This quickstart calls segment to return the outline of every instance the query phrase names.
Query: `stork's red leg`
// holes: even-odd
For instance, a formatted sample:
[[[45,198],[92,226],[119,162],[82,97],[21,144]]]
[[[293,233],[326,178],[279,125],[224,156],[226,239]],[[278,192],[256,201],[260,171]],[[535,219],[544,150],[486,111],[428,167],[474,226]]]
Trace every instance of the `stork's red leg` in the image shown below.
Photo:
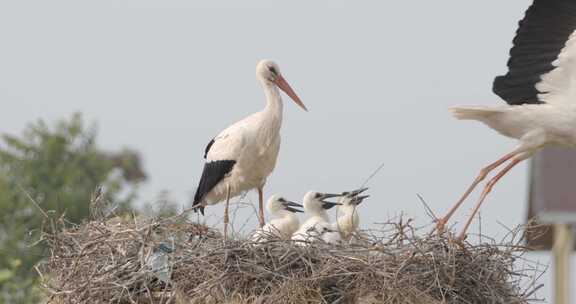
[[[472,213],[469,217],[463,229],[459,235],[458,238],[459,241],[463,241],[465,237],[465,233],[472,221],[475,215],[478,211],[487,196],[491,191],[494,185],[508,172],[517,164],[523,160],[521,159],[513,159],[510,163],[489,181],[486,185],[477,203],[474,208]]]
[[[230,187],[231,186],[227,185],[227,192],[225,208],[224,221],[224,226],[225,224],[224,231],[224,242],[228,241],[227,240],[228,233],[229,215],[229,209],[230,191]]]
[[[263,198],[263,187],[258,187],[259,206],[259,211],[258,215],[259,219],[259,224],[261,228],[265,225],[264,213]]]
[[[475,188],[490,172],[502,164],[516,155],[516,152],[511,153],[507,154],[501,158],[485,167],[480,170],[479,174],[463,195],[457,202],[448,212],[445,216],[437,220],[435,229],[438,233],[442,233],[447,222]]]

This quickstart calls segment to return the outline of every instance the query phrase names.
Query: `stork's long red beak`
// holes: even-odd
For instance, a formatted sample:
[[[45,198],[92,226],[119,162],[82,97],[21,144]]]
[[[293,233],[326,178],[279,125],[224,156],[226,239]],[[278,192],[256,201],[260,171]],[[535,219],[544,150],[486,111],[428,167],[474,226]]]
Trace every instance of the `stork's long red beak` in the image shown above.
[[[280,75],[276,76],[275,84],[283,91],[299,106],[303,109],[303,110],[308,111],[306,107],[299,98],[285,79]]]

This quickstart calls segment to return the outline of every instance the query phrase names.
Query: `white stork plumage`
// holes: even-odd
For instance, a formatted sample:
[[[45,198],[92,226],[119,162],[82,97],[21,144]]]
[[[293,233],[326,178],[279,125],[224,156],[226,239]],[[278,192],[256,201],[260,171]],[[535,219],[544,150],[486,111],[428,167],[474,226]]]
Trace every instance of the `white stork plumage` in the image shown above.
[[[303,204],[305,212],[308,216],[308,218],[292,236],[292,240],[302,242],[309,242],[321,239],[327,242],[333,243],[339,241],[339,232],[329,221],[328,215],[326,211],[341,203],[330,202],[325,200],[327,199],[341,196],[341,194],[334,194],[322,193],[314,191],[308,191],[303,198]]]
[[[306,111],[306,107],[283,77],[277,64],[270,60],[262,60],[257,64],[256,75],[263,87],[267,101],[265,108],[237,122],[224,130],[208,143],[204,155],[206,162],[194,197],[193,206],[195,210],[199,209],[203,215],[205,206],[226,200],[226,205],[224,219],[226,237],[228,220],[228,207],[229,199],[252,189],[257,189],[259,196],[259,217],[260,227],[264,226],[263,199],[263,188],[269,175],[274,170],[280,146],[280,132],[283,114],[283,103],[280,95],[279,88],[285,92],[296,104]]]
[[[493,91],[509,104],[504,106],[458,106],[450,109],[456,118],[480,121],[501,134],[519,140],[518,145],[511,151],[496,161],[481,169],[479,174],[464,194],[443,218],[439,219],[436,227],[438,231],[443,231],[445,224],[457,209],[479,183],[493,170],[508,162],[504,168],[488,181],[464,227],[458,238],[461,242],[465,237],[465,233],[476,213],[496,182],[518,163],[530,157],[539,149],[547,145],[576,146],[576,0],[534,0],[521,21],[515,37],[508,62],[508,71],[505,75],[496,77],[493,84]]]
[[[290,239],[293,234],[299,227],[299,220],[295,213],[304,212],[297,208],[301,208],[304,206],[288,200],[276,194],[270,197],[266,204],[266,208],[270,215],[274,217],[274,218],[264,225],[264,227],[258,229],[252,236],[252,240],[256,242],[264,242],[268,240],[272,237],[282,239]]]
[[[360,219],[358,211],[358,205],[364,201],[370,195],[358,195],[369,189],[367,188],[362,188],[357,190],[342,193],[342,196],[339,201],[340,205],[338,205],[336,213],[337,218],[335,224],[343,240],[349,241],[358,228],[360,223]]]

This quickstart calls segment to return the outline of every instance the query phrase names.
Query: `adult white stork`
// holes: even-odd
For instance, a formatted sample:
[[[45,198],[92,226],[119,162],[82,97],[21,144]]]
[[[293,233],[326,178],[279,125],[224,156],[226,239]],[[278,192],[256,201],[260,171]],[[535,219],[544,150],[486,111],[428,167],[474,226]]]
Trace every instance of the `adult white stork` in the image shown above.
[[[508,71],[505,75],[496,77],[493,84],[493,91],[508,103],[508,105],[491,107],[483,106],[468,106],[454,107],[450,109],[456,118],[475,120],[482,122],[503,135],[520,140],[518,145],[511,151],[496,161],[481,169],[479,174],[464,194],[443,218],[439,220],[436,227],[440,232],[456,210],[482,180],[493,170],[508,162],[504,168],[488,181],[458,238],[461,242],[465,237],[465,233],[476,213],[497,181],[518,163],[530,157],[539,149],[548,145],[576,146],[576,0],[535,0],[528,9],[516,33],[508,62]]]
[[[225,237],[227,232],[229,199],[254,188],[258,190],[259,204],[259,217],[260,227],[264,226],[263,199],[263,188],[269,175],[274,170],[280,146],[280,132],[283,114],[283,104],[278,87],[282,90],[298,105],[307,112],[305,106],[282,75],[277,64],[270,60],[262,60],[257,64],[256,75],[263,87],[267,101],[265,108],[239,121],[227,128],[210,141],[205,149],[204,157],[206,161],[193,201],[193,209],[199,209],[204,215],[204,206],[214,204],[226,200],[226,205],[224,218],[225,228]]]
[[[303,206],[294,202],[287,200],[279,195],[276,194],[270,197],[266,205],[266,207],[270,215],[276,217],[267,223],[263,227],[256,230],[251,239],[256,242],[263,242],[267,241],[271,238],[290,239],[293,234],[299,227],[299,220],[295,213],[304,212],[297,208],[302,208]]]

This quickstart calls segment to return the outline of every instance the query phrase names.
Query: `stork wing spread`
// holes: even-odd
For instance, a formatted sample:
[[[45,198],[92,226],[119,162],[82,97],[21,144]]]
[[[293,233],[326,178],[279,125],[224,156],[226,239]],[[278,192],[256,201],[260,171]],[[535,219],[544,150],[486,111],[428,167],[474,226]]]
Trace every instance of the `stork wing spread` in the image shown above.
[[[519,27],[516,33],[508,62],[509,72],[505,75],[496,77],[493,84],[493,91],[510,105],[570,102],[576,102],[576,37],[574,33],[576,29],[576,0],[535,0],[526,13],[524,19],[519,22]]]

